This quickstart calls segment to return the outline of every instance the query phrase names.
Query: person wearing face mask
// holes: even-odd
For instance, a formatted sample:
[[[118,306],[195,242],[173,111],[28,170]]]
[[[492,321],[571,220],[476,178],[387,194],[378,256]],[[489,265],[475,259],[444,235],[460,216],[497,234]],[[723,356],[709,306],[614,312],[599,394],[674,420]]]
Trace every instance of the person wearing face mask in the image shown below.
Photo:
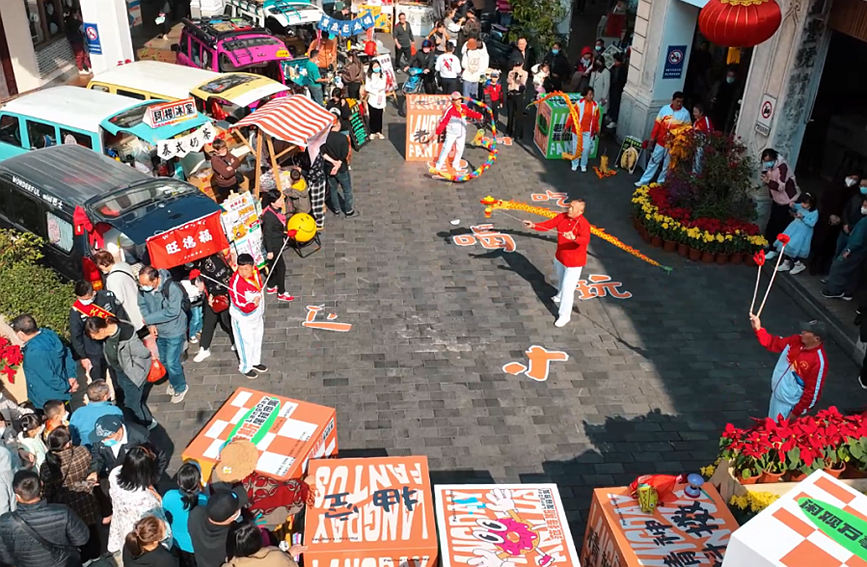
[[[710,114],[713,121],[721,131],[729,133],[734,125],[734,120],[737,110],[742,87],[738,79],[738,71],[736,66],[728,66],[725,77],[711,88],[711,110]]]
[[[130,449],[137,446],[147,445],[154,454],[156,459],[157,479],[164,472],[168,465],[168,455],[159,448],[149,442],[149,434],[148,430],[134,423],[127,422],[121,417],[113,415],[104,415],[98,419],[90,436],[92,458],[88,477],[93,480],[108,478],[110,472],[122,463]]]
[[[290,302],[294,300],[293,296],[286,291],[285,281],[286,267],[281,253],[285,248],[284,244],[287,237],[287,221],[285,212],[285,198],[279,191],[269,191],[261,195],[262,213],[260,217],[267,260],[270,262],[271,284],[265,291],[270,295],[277,294],[277,300],[281,302]]]
[[[23,359],[22,364],[26,379],[27,395],[36,408],[42,408],[47,401],[54,399],[69,401],[72,393],[78,391],[77,370],[70,349],[62,343],[56,332],[46,328],[40,328],[30,314],[22,314],[11,321],[11,327],[23,344],[22,349]]]
[[[261,349],[264,331],[264,312],[265,306],[263,293],[264,279],[255,265],[253,257],[249,254],[239,254],[237,261],[237,269],[229,283],[230,313],[234,337],[239,357],[239,372],[249,379],[255,379],[259,373],[267,372],[267,366],[261,363]]]
[[[761,155],[761,169],[760,180],[767,188],[772,200],[770,214],[764,235],[769,243],[773,243],[777,237],[788,225],[791,219],[790,206],[798,201],[801,193],[795,179],[794,175],[786,161],[773,148],[766,148]]]
[[[386,104],[386,80],[382,70],[381,63],[377,60],[373,60],[368,69],[366,82],[364,86],[369,117],[370,135],[370,139],[385,139],[382,133],[383,125],[383,114]]]
[[[114,293],[108,289],[94,290],[91,281],[81,280],[75,283],[74,292],[77,300],[72,304],[69,315],[70,341],[74,356],[82,365],[90,381],[102,379],[106,379],[108,367],[102,353],[102,345],[92,340],[84,331],[84,324],[89,317],[105,317],[114,316],[120,319],[128,320],[127,315]],[[111,381],[115,382],[115,377],[111,376]]]
[[[555,42],[542,62],[549,64],[550,74],[549,79],[552,90],[562,90],[569,77],[569,62],[562,50],[562,46],[559,42]]]
[[[810,275],[824,275],[828,273],[831,264],[836,254],[838,238],[842,231],[842,216],[848,202],[855,195],[859,194],[858,188],[860,175],[848,175],[838,182],[828,186],[819,194],[818,201],[819,220],[816,225],[811,246],[811,254],[808,266]],[[857,207],[860,211],[860,202]]]
[[[852,301],[861,273],[863,264],[867,256],[867,196],[862,196],[860,211],[862,217],[851,230],[844,250],[836,257],[831,266],[828,278],[824,281],[825,285],[821,292],[825,298],[838,298],[848,301]]]
[[[843,209],[838,221],[841,226],[841,231],[837,239],[835,252],[835,256],[839,255],[846,247],[851,231],[863,216],[861,212],[861,205],[863,200],[867,194],[867,177],[854,175],[849,175],[844,182],[848,188],[850,187],[858,190],[848,200]]]
[[[601,55],[603,52],[605,48],[605,44],[604,40],[600,38],[596,40],[594,47],[594,51],[596,55]]]
[[[600,56],[597,56],[594,62],[589,81],[589,85],[593,90],[595,94],[595,100],[599,106],[602,113],[607,115],[610,89],[610,71],[606,68],[604,59]]]

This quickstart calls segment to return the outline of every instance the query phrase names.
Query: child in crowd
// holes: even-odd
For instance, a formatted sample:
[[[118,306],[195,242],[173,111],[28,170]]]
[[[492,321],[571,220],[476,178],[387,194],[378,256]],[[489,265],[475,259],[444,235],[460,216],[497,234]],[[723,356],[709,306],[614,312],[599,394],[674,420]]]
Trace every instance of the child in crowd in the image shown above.
[[[544,95],[546,91],[545,88],[545,83],[549,76],[550,72],[549,65],[545,63],[534,65],[531,69],[533,76],[533,84],[538,96]]]
[[[192,269],[189,274],[188,278],[180,281],[181,285],[187,294],[191,304],[188,333],[189,342],[196,345],[199,341],[199,336],[202,330],[203,322],[203,296],[199,288],[196,284],[196,280],[200,277],[200,271],[197,269]]]
[[[490,109],[493,116],[493,123],[490,123],[490,119],[486,117],[486,126],[490,127],[493,135],[493,127],[497,122],[499,113],[503,100],[502,86],[499,82],[500,74],[500,70],[492,70],[483,90],[484,102]]]
[[[810,194],[806,192],[798,203],[790,204],[791,214],[794,218],[783,232],[791,239],[785,248],[783,261],[776,270],[783,272],[789,271],[792,275],[797,275],[806,269],[804,262],[810,254],[810,247],[814,228],[818,220],[818,211],[815,207],[815,198]],[[783,246],[778,240],[773,243],[776,250],[766,253],[766,259],[774,259]]]
[[[196,567],[193,547],[188,528],[188,522],[190,511],[198,506],[204,506],[207,502],[207,495],[202,489],[202,482],[201,471],[198,465],[191,460],[181,465],[176,476],[178,488],[167,491],[163,497],[162,503],[163,509],[170,520],[170,526],[174,539],[181,553],[181,566],[186,567]]]
[[[307,190],[307,183],[300,170],[294,167],[290,172],[291,185],[289,189],[284,192],[287,198],[287,212],[298,213],[309,213],[311,209],[309,194]]]
[[[40,435],[44,428],[41,419],[34,413],[30,413],[22,416],[20,421],[22,430],[17,437],[20,461],[25,468],[31,468],[37,473],[45,460],[47,449]]]
[[[44,424],[43,439],[47,439],[48,434],[59,426],[68,425],[69,414],[63,401],[59,400],[50,400],[43,406],[44,420]]]

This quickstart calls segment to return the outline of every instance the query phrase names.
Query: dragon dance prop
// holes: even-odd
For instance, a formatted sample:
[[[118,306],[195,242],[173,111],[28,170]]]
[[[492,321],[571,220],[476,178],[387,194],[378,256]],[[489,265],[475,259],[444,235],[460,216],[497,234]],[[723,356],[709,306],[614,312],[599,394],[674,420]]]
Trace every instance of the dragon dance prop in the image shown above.
[[[532,102],[526,106],[537,105],[552,98],[561,98],[565,101],[571,117],[576,134],[577,141],[575,153],[571,154],[564,152],[562,154],[563,159],[574,160],[581,156],[583,148],[583,141],[580,122],[580,114],[570,98],[567,94],[561,91],[554,91]]]
[[[543,207],[534,206],[518,201],[511,200],[507,201],[499,200],[491,196],[487,196],[480,201],[485,207],[485,214],[486,218],[490,218],[493,210],[515,210],[538,215],[549,219],[554,217],[560,213]],[[673,268],[661,264],[645,255],[638,250],[624,243],[617,238],[605,231],[605,229],[590,224],[591,234],[611,244],[637,258],[649,264],[660,268],[669,274]]]
[[[489,169],[497,159],[498,153],[496,138],[497,132],[492,110],[483,102],[467,97],[463,97],[466,102],[475,104],[483,109],[487,113],[490,120],[492,135],[491,140],[483,139],[478,139],[477,145],[488,150],[488,157],[481,165],[471,172],[451,174],[443,171],[437,171],[436,175],[440,176],[453,182],[465,182],[478,177]]]

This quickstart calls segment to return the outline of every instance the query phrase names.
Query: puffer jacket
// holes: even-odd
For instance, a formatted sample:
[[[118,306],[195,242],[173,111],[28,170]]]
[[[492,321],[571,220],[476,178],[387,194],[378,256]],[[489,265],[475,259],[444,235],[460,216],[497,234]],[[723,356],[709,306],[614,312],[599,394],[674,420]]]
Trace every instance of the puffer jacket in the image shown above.
[[[12,565],[16,567],[80,567],[81,560],[77,548],[87,543],[90,533],[88,528],[80,518],[67,506],[58,504],[49,504],[43,500],[30,504],[19,504],[16,511],[3,514],[0,518],[0,563]],[[48,548],[32,535],[33,530],[46,541],[56,545],[52,548]],[[32,530],[27,528],[21,521],[25,522]],[[19,519],[15,518],[16,513]]]

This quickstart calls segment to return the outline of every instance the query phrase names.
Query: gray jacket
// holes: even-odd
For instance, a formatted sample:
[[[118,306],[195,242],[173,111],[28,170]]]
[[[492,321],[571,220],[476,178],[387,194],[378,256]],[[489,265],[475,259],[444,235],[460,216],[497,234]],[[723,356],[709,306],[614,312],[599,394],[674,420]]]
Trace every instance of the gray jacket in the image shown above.
[[[104,352],[107,361],[114,366],[116,360],[116,367],[139,388],[143,385],[151,367],[151,353],[139,338],[131,324],[121,322],[118,326],[118,332],[116,336],[107,338],[103,344]]]
[[[138,302],[144,321],[146,325],[156,325],[159,337],[171,338],[186,337],[188,328],[187,314],[183,311],[182,307],[184,296],[184,292],[178,283],[171,280],[170,272],[160,269],[160,283],[159,288],[149,292],[140,292]],[[162,291],[165,286],[169,286],[167,294]]]

